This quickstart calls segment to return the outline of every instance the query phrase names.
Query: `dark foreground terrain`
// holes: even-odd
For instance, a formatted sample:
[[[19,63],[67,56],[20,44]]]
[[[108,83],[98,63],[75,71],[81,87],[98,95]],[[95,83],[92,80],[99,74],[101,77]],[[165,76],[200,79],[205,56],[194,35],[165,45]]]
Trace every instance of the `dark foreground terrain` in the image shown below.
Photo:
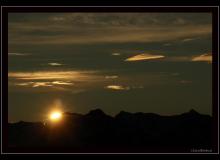
[[[47,122],[49,123],[41,123],[21,122],[10,124],[8,126],[8,150],[14,152],[59,152],[189,152],[195,149],[212,149],[211,141],[212,120],[211,116],[200,114],[193,110],[180,115],[170,116],[162,116],[151,113],[130,113],[122,111],[114,117],[109,116],[100,110],[98,109],[89,112],[88,114],[84,115],[72,113],[64,113],[61,121],[57,123]]]

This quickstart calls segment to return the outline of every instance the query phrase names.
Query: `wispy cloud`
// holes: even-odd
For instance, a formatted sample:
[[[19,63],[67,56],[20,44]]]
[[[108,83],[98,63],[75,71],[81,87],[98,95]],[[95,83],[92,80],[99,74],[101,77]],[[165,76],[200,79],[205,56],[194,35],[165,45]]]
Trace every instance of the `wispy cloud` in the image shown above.
[[[35,82],[33,85],[33,87],[52,87],[54,85],[50,84],[50,82]]]
[[[63,17],[59,16],[58,16],[51,17],[51,20],[54,21],[64,21],[66,19]]]
[[[145,54],[141,54],[130,57],[125,60],[126,61],[141,61],[145,60],[158,59],[164,58],[166,56],[160,55],[147,54],[143,53]]]
[[[197,56],[193,57],[192,60],[193,61],[198,62],[202,61],[201,62],[203,61],[204,62],[212,63],[212,54],[210,53],[206,53],[208,54],[204,54]]]
[[[117,90],[124,90],[127,91],[125,90],[136,89],[142,89],[145,87],[142,85],[134,85],[130,86],[120,85],[109,85],[103,88],[106,88],[104,89]]]
[[[48,63],[48,65],[55,66],[60,66],[64,64],[59,63]]]
[[[52,84],[63,85],[73,85],[74,83],[68,81],[64,82],[66,81],[53,81]]]
[[[63,31],[55,31],[49,35],[50,32],[53,32],[49,29],[45,28],[44,34],[34,35],[28,33],[24,33],[22,38],[21,36],[17,37],[10,32],[10,39],[9,43],[12,44],[68,44],[72,44],[105,43],[117,43],[140,42],[144,43],[153,42],[161,42],[165,41],[174,40],[188,36],[196,36],[207,35],[211,34],[211,26],[207,25],[203,26],[197,26],[197,29],[193,26],[187,26],[174,28],[172,27],[149,26],[145,28],[141,27],[119,27],[115,28],[110,27],[102,28],[94,28],[96,29],[87,28],[85,34],[78,34],[84,32],[83,29],[75,28],[75,30],[73,33],[73,28],[67,28],[63,27]],[[55,34],[60,32],[63,34]],[[30,39],[34,39],[31,42]]]
[[[8,53],[9,56],[27,56],[31,54],[23,53]]]
[[[169,43],[165,43],[165,44],[162,45],[164,46],[171,46],[173,44]]]
[[[212,54],[210,53],[206,54],[203,54],[195,56],[190,56],[192,55],[188,56],[169,56],[165,58],[164,57],[164,61],[173,62],[205,62],[212,63]]]
[[[143,89],[145,87],[141,85],[138,86],[132,86],[132,89]]]
[[[181,25],[183,25],[187,23],[186,20],[185,20],[182,18],[178,17],[174,22],[174,24]]]
[[[186,38],[181,41],[183,42],[187,42],[192,41],[197,39],[195,38]]]
[[[119,53],[112,53],[113,56],[118,56],[122,54]]]
[[[130,57],[124,60],[127,61],[143,61],[148,60],[161,59],[161,61],[174,62],[201,62],[199,61],[203,62],[206,62],[211,63],[212,61],[212,53],[203,54],[195,56],[190,55],[184,56],[168,56],[152,54],[147,54],[143,53],[145,54],[140,54]]]
[[[171,73],[172,76],[179,76],[181,74],[179,73],[175,72],[177,73]]]
[[[182,81],[178,81],[182,84],[191,84],[193,82],[189,80],[180,80]]]
[[[117,90],[128,90],[131,88],[127,86],[117,85],[109,85],[105,87],[106,89]]]
[[[85,89],[92,88],[94,87],[94,84],[99,84],[99,82],[103,81],[103,76],[97,73],[99,72],[97,71],[83,71],[77,70],[79,71],[47,71],[25,72],[10,72],[8,73],[9,83],[9,89],[22,91],[27,92],[25,91],[36,92],[46,92],[59,91],[63,91],[71,93],[77,93],[82,92],[82,88],[85,92]]]
[[[171,57],[167,57],[163,60],[167,61],[172,62],[184,62],[191,61],[192,57],[190,56],[169,56]]]
[[[92,71],[38,71],[36,72],[9,72],[8,75],[9,78],[13,78],[23,80],[53,80],[59,82],[58,80],[73,80],[82,81],[93,80],[91,79],[95,76],[91,74],[96,72]]]
[[[71,86],[75,84],[69,81],[65,82],[67,81],[52,81],[38,82],[34,81],[36,82],[29,82],[15,83],[16,86],[23,86],[36,88],[37,87],[49,87],[64,86],[66,85]]]
[[[110,76],[105,76],[106,79],[115,79],[119,77],[116,75],[108,75]]]
[[[16,83],[13,85],[20,86],[29,86],[35,83],[33,82],[25,82],[21,83]]]
[[[20,18],[26,17],[29,20],[23,21],[13,21],[14,14],[10,14],[11,20],[9,17],[9,44],[73,44],[96,43],[115,43],[138,42],[164,42],[172,40],[182,39],[186,37],[206,35],[211,35],[212,30],[211,19],[211,14],[197,14],[193,13],[187,14],[177,14],[179,13],[171,14],[165,13],[161,14],[155,13],[101,13],[103,14],[95,13],[80,13],[56,14],[50,16],[42,14],[29,14],[23,15],[25,14],[20,15]],[[17,19],[20,14],[16,14]],[[203,21],[200,19],[206,19]]]

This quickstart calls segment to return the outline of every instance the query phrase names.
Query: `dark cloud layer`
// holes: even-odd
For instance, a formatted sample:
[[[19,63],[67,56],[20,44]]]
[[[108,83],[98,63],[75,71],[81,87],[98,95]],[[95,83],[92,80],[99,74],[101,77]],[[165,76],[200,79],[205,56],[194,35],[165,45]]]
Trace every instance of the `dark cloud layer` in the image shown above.
[[[47,14],[37,13],[21,14],[17,13],[15,14],[9,14],[9,44],[21,44],[25,43],[30,44],[70,44],[93,43],[107,43],[146,42],[157,42],[170,40],[174,40],[180,38],[184,39],[188,38],[197,37],[210,34],[211,32],[211,14],[201,14],[167,13],[148,13],[150,14],[142,13],[83,13],[61,14]]]

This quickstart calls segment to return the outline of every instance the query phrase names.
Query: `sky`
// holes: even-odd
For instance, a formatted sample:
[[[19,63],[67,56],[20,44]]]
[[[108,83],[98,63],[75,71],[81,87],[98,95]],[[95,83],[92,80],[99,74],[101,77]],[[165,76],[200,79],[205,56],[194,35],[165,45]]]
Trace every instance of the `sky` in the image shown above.
[[[212,13],[9,13],[8,19],[8,122],[27,121],[41,121],[45,119],[50,111],[56,108],[65,112],[73,112],[85,114],[93,109],[100,108],[107,114],[114,116],[121,111],[134,112],[148,112],[163,115],[176,115],[193,109],[204,114],[212,115]]]

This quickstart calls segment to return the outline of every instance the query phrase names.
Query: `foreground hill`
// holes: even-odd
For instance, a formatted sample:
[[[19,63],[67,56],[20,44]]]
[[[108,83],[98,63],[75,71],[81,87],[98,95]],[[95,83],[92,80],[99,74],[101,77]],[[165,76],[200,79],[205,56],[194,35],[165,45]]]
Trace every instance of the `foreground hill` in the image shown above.
[[[56,151],[79,152],[135,152],[180,151],[184,151],[188,152],[192,149],[198,149],[202,148],[209,149],[211,148],[211,140],[212,120],[211,116],[199,114],[199,113],[193,110],[179,115],[169,116],[162,116],[151,113],[130,113],[122,111],[114,117],[109,116],[99,109],[90,111],[88,114],[83,115],[72,113],[64,113],[62,120],[58,123],[38,123],[24,122],[22,121],[17,123],[9,124],[8,129],[8,135],[9,149],[28,149],[32,149]]]

